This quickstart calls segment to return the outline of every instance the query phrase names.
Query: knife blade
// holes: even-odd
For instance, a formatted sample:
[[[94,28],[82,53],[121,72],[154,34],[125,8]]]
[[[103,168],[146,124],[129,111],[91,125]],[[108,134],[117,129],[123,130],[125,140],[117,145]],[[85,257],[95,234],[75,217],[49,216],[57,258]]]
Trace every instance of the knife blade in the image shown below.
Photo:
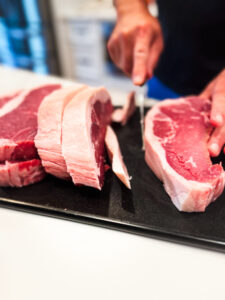
[[[142,150],[145,150],[144,139],[144,109],[145,103],[144,90],[144,86],[138,86],[140,87],[136,87],[137,95],[137,103],[139,107],[140,117],[141,132],[142,138]]]

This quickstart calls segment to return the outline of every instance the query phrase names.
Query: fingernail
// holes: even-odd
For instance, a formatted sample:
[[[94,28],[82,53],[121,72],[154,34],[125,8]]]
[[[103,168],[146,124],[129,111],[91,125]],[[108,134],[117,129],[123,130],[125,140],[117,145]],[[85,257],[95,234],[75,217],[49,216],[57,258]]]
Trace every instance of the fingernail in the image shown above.
[[[223,119],[222,115],[219,115],[219,114],[215,116],[215,121],[216,121],[218,125],[222,125],[223,123]]]
[[[139,85],[143,83],[143,77],[142,77],[138,75],[133,77],[134,84]]]
[[[210,152],[212,152],[212,154],[217,155],[218,155],[220,151],[219,147],[216,143],[212,143],[209,147]]]

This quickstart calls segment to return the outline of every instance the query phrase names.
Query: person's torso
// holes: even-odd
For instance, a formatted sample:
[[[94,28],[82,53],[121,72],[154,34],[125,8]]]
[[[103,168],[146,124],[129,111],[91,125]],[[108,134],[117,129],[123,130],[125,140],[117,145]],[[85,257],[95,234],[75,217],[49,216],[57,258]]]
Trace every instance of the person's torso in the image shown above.
[[[169,0],[157,0],[159,11],[159,18],[163,31],[165,46],[164,50],[155,73],[160,80],[179,94],[197,94],[203,89],[205,85],[225,67],[225,0]]]

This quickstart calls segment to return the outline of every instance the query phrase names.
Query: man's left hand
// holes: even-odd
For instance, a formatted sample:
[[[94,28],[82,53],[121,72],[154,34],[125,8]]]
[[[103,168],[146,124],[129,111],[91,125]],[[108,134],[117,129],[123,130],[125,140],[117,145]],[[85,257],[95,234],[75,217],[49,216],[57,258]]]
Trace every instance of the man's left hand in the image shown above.
[[[218,156],[221,150],[225,143],[225,68],[214,80],[213,79],[200,95],[202,97],[207,98],[212,100],[212,107],[211,111],[210,120],[211,124],[216,127],[208,143],[208,148],[211,156]],[[225,148],[224,151],[225,153]]]

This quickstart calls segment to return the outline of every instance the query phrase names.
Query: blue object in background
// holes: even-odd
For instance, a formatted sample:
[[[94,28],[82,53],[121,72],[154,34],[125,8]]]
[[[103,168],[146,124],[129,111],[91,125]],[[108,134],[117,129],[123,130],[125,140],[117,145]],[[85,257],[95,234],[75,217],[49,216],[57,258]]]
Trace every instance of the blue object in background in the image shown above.
[[[10,42],[8,37],[7,28],[7,27],[3,19],[3,18],[0,17],[0,63],[10,66],[15,66],[15,61],[14,56],[11,50],[10,46]]]
[[[54,36],[54,31],[51,14],[50,0],[0,0],[0,63],[4,65],[16,67],[31,70],[38,73],[45,74],[60,74],[60,69]]]
[[[28,41],[30,52],[31,57],[33,64],[33,71],[38,73],[47,74],[49,73],[49,68],[46,62],[47,60],[47,49],[45,41],[43,37],[43,33],[42,32],[43,30],[37,1],[35,0],[22,0],[23,7],[26,20],[27,24],[27,30],[29,33],[29,37]]]
[[[169,99],[167,98],[172,99],[180,97],[180,95],[175,92],[162,83],[157,77],[153,77],[152,79],[147,82],[147,88],[148,86],[147,95],[150,98],[154,98],[160,100]]]

